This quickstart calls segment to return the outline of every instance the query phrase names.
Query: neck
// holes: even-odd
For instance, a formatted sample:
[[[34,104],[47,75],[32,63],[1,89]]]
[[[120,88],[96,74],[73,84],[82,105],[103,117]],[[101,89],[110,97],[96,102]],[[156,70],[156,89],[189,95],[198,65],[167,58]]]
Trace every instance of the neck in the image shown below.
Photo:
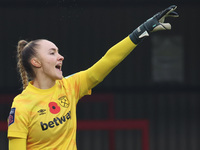
[[[47,79],[41,79],[35,78],[33,81],[33,86],[34,86],[40,89],[48,89],[54,86],[56,81],[55,80]]]

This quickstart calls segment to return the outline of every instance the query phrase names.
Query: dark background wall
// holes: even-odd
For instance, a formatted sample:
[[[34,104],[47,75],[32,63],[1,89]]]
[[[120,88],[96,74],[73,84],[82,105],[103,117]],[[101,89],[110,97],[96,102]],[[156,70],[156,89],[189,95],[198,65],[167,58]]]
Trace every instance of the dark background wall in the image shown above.
[[[90,1],[81,0],[79,1],[67,1],[63,0],[55,1],[42,0],[26,1],[5,1],[1,0],[0,3],[0,65],[1,69],[0,78],[0,94],[18,94],[21,90],[21,85],[19,76],[16,70],[16,47],[18,40],[23,39],[29,40],[43,38],[53,41],[59,48],[61,53],[65,58],[63,70],[65,76],[88,68],[104,55],[109,48],[132,32],[136,27],[149,18],[157,12],[172,4],[178,5],[178,11],[181,16],[177,19],[167,19],[172,25],[172,31],[155,33],[145,40],[99,85],[92,91],[95,93],[113,93],[115,96],[115,115],[117,119],[146,119],[150,121],[150,150],[198,150],[200,147],[199,143],[200,137],[199,122],[199,100],[200,96],[199,63],[199,25],[200,4],[197,0],[189,1],[173,1],[173,3],[165,0],[160,1],[154,0],[148,1],[112,0],[106,1],[102,0]],[[116,135],[116,140],[118,144],[118,149],[141,149],[137,142],[131,144],[132,139],[138,140],[139,133],[127,132],[119,131]],[[1,109],[0,121],[6,120],[10,107],[11,103],[0,105]],[[79,136],[85,139],[98,136],[105,140],[106,133],[80,133]],[[2,141],[1,144],[7,149],[6,132],[0,132]],[[170,55],[165,54],[159,55],[155,54],[157,49],[170,51]],[[90,115],[86,116],[78,113],[79,118],[87,119],[92,117]],[[158,58],[163,58],[166,62],[158,61],[155,66],[154,60]],[[96,114],[97,119],[103,115],[95,111],[90,114]],[[177,56],[174,64],[170,63],[173,56]],[[161,69],[156,71],[156,65],[160,65]],[[180,57],[179,58],[175,50],[180,51]],[[161,79],[156,77],[155,73],[160,74]],[[120,148],[120,143],[128,147]],[[86,149],[96,149],[87,145]],[[166,67],[165,72],[161,72],[163,67]],[[167,73],[167,77],[163,75]]]

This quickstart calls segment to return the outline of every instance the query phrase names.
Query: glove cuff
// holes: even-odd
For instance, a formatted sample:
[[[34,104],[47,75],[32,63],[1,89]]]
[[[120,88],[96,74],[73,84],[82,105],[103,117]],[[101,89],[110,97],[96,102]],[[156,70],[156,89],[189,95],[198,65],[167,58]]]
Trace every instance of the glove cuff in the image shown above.
[[[149,34],[146,29],[144,24],[141,25],[130,34],[129,36],[132,42],[137,45],[141,42],[142,42],[145,37],[149,36]]]

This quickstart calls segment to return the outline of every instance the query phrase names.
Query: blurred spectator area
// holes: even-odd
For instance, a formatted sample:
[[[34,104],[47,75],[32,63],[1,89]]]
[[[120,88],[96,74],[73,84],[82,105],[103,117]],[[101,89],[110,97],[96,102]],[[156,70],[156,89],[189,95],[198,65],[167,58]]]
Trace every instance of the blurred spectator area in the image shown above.
[[[0,74],[0,123],[4,122],[4,126],[0,125],[0,144],[2,150],[6,150],[8,145],[6,135],[6,122],[10,109],[13,97],[20,93],[22,87],[19,75],[16,68],[16,46],[18,41],[22,39],[28,40],[32,40],[40,38],[48,39],[56,44],[60,52],[65,58],[63,66],[63,75],[66,76],[88,68],[103,56],[109,48],[127,36],[136,28],[147,19],[151,17],[156,13],[172,4],[176,4],[180,17],[177,19],[167,17],[166,21],[172,23],[172,30],[153,33],[150,37],[145,39],[134,51],[107,76],[103,82],[93,89],[93,95],[84,97],[77,106],[78,127],[77,138],[78,150],[86,150],[97,149],[111,150],[110,146],[116,150],[145,150],[143,143],[144,138],[142,130],[138,128],[134,129],[138,121],[145,121],[148,126],[148,143],[145,147],[150,150],[199,150],[200,130],[199,110],[200,102],[200,71],[199,66],[200,62],[199,39],[199,27],[200,1],[194,0],[186,0],[170,2],[166,0],[87,0],[30,0],[26,1],[18,0],[0,0],[0,45],[1,49],[0,60],[1,73]],[[113,123],[117,125],[113,120],[118,121],[123,121],[122,125],[125,129],[113,127],[115,129],[109,130],[108,128],[112,127]],[[95,121],[106,121],[107,126],[98,123],[100,130],[92,129],[96,126]]]

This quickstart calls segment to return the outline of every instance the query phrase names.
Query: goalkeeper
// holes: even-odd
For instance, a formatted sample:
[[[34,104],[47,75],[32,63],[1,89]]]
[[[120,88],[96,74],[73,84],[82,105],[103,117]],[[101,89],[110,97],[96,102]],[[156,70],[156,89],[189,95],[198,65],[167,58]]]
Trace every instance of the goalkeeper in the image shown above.
[[[54,43],[44,39],[40,39],[29,42],[22,40],[18,42],[18,68],[22,79],[23,89],[22,93],[16,96],[13,102],[9,116],[8,125],[9,150],[75,150],[77,149],[76,144],[76,106],[80,98],[91,93],[91,89],[101,82],[139,43],[146,37],[150,35],[152,32],[162,30],[170,30],[172,25],[164,22],[167,17],[179,17],[175,10],[177,6],[173,5],[156,14],[142,24],[127,37],[112,47],[107,52],[98,62],[88,69],[67,77],[63,77],[61,69],[64,58],[63,56],[59,54],[58,49]]]

